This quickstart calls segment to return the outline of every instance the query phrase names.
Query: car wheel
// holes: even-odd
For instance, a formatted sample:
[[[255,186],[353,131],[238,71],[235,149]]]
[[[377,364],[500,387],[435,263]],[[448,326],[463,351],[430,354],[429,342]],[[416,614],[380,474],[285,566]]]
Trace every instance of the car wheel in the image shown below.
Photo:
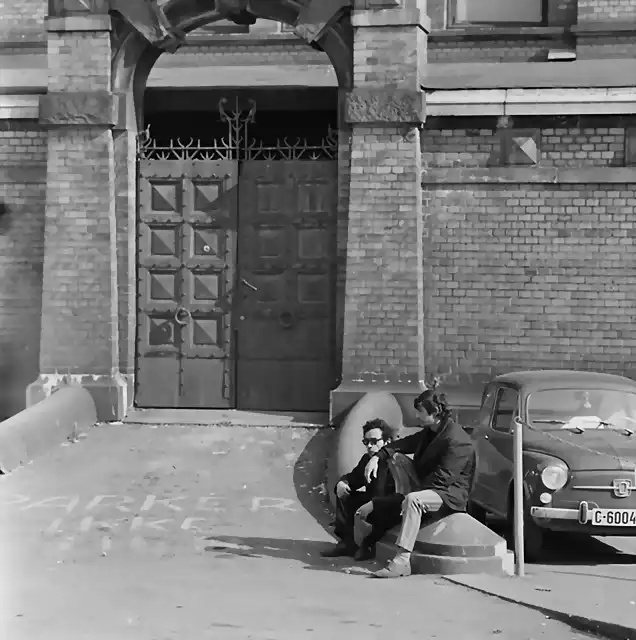
[[[526,562],[533,563],[541,559],[545,541],[545,530],[538,525],[530,515],[530,510],[528,505],[524,503],[524,558]],[[512,489],[509,503],[507,523],[512,543],[512,547],[514,550],[514,515]]]

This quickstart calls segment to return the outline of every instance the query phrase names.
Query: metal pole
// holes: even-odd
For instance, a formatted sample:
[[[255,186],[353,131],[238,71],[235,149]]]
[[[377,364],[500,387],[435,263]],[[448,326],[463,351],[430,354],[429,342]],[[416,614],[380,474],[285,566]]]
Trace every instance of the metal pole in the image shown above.
[[[514,421],[513,443],[514,449],[513,459],[514,469],[514,534],[515,556],[515,572],[517,576],[522,577],[525,575],[524,561],[524,514],[523,469],[523,424],[517,416]]]

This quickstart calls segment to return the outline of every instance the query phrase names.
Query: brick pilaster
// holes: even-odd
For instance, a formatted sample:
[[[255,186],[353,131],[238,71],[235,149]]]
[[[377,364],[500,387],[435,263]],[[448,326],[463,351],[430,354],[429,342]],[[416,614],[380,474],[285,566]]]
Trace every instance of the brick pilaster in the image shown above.
[[[628,58],[632,56],[634,39],[633,34],[636,21],[636,2],[632,0],[579,0],[577,8],[577,24],[571,28],[576,37],[576,49],[577,59],[581,60],[611,58]]]
[[[110,19],[106,13],[64,14],[60,16],[51,15],[47,21],[49,78],[48,93],[41,99],[40,120],[48,130],[48,145],[42,323],[40,351],[40,377],[27,391],[28,403],[39,400],[58,385],[71,382],[89,388],[97,402],[99,419],[116,419],[122,417],[127,401],[126,386],[119,369],[118,312],[115,200],[115,154],[113,128],[117,120],[118,104],[111,91],[111,58]]]
[[[636,22],[636,3],[632,0],[578,0],[578,24],[593,23],[611,23]]]
[[[347,98],[346,117],[352,127],[350,200],[348,222],[342,383],[332,396],[332,415],[338,414],[363,392],[378,388],[412,396],[421,389],[424,381],[423,254],[420,129],[424,119],[424,97],[419,84],[422,68],[425,63],[428,26],[424,0],[356,0],[352,21],[354,28],[354,87]]]

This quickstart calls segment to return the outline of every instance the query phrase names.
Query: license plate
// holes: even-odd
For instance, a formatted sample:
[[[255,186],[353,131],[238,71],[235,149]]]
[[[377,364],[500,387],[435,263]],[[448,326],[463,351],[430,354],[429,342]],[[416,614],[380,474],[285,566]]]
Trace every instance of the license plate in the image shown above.
[[[590,520],[593,526],[623,526],[627,527],[632,526],[636,526],[636,509],[594,509],[590,515]]]

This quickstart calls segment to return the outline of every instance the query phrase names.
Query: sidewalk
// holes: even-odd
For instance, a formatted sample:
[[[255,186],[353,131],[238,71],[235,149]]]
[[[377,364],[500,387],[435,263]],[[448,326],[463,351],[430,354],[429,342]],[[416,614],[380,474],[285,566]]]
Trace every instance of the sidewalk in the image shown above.
[[[493,595],[506,601],[531,607],[551,617],[617,640],[636,640],[636,564],[605,567],[599,572],[596,567],[578,568],[570,570],[561,568],[553,569],[544,567],[535,570],[528,566],[525,577],[498,577],[482,575],[470,576],[456,576],[444,578],[452,583],[469,587],[484,594]]]
[[[419,638],[477,640],[580,640],[589,636],[539,612],[504,602],[435,576],[383,581],[368,578],[374,564],[322,559],[319,552],[332,542],[322,482],[333,431],[326,429],[114,425],[95,428],[76,443],[59,448],[35,462],[0,479],[0,557],[3,578],[0,582],[0,637],[9,640],[295,640],[313,639],[384,640],[395,633],[406,640]]]

